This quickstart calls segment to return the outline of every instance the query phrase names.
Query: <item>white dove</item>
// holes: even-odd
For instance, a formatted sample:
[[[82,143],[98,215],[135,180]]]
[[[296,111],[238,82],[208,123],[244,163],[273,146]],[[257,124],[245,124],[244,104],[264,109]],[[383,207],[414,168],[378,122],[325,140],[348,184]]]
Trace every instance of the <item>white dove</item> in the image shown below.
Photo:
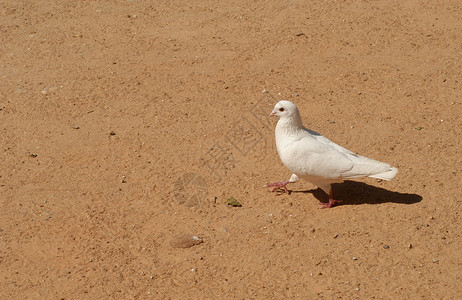
[[[325,208],[330,208],[335,202],[339,202],[342,200],[333,200],[331,183],[341,182],[345,179],[349,179],[361,177],[371,177],[386,180],[391,180],[397,174],[398,169],[390,166],[389,164],[370,159],[366,157],[358,155],[336,144],[318,133],[303,127],[297,106],[289,101],[280,101],[275,106],[270,115],[276,115],[280,118],[276,126],[275,133],[277,150],[282,162],[293,174],[289,180],[266,185],[266,187],[275,187],[272,191],[282,188],[287,192],[286,184],[298,181],[301,178],[306,180],[317,186],[326,192],[329,196],[329,203],[318,203]]]

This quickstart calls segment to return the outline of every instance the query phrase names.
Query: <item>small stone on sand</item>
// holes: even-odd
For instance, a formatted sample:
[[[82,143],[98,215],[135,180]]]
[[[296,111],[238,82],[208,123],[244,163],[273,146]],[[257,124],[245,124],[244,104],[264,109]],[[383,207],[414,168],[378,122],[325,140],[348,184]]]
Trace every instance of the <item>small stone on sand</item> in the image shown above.
[[[177,248],[189,248],[196,245],[203,243],[202,239],[195,235],[186,234],[182,234],[173,238],[170,243],[171,243],[172,247]]]

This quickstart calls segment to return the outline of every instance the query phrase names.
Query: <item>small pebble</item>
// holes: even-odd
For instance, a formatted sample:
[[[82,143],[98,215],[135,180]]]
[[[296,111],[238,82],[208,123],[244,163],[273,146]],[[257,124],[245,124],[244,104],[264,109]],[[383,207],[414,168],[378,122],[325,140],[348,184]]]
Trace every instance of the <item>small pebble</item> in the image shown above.
[[[383,248],[385,249],[389,249],[391,247],[388,245],[384,245]]]
[[[113,136],[117,134],[113,131],[110,131],[109,135]]]
[[[358,258],[356,257],[352,257],[352,260],[358,260]]]
[[[229,198],[226,202],[226,204],[231,206],[234,207],[242,207],[242,204],[233,197]]]
[[[196,245],[203,243],[203,240],[197,236],[196,235],[182,234],[172,239],[170,243],[172,247],[177,248],[189,248]]]
[[[79,129],[80,127],[76,125],[75,125],[71,128],[75,129]]]

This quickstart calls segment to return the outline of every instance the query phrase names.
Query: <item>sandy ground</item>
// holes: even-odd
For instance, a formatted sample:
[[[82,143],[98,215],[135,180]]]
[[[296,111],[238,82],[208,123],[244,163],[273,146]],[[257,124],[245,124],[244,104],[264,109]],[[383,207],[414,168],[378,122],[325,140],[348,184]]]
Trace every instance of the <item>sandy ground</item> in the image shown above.
[[[0,1],[0,299],[189,299],[460,299],[462,295],[462,223],[460,219],[462,160],[462,4],[459,0],[339,1],[87,1]],[[317,202],[327,197],[306,181],[290,185],[291,194],[271,193],[263,184],[288,179],[291,173],[281,164],[274,145],[275,120],[267,117],[275,103],[283,98],[297,103],[306,126],[357,153],[390,163],[400,171],[391,183],[368,179],[334,185],[334,195],[345,202],[330,209],[319,209]],[[243,205],[233,208],[224,204],[232,196]]]

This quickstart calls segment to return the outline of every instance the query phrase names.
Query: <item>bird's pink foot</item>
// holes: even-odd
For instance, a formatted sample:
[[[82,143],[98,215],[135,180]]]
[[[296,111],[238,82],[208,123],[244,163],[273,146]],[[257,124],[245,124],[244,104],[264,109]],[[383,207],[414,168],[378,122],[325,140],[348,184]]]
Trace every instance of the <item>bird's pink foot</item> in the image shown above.
[[[342,200],[339,200],[329,199],[329,202],[327,203],[319,202],[319,205],[321,205],[321,208],[331,208],[334,204],[335,203],[342,202]]]
[[[287,193],[289,193],[288,189],[286,187],[287,184],[291,182],[289,181],[283,181],[281,182],[277,182],[265,185],[264,187],[275,187],[272,189],[272,193],[273,192],[279,189],[285,189],[283,190]]]
[[[319,202],[319,205],[323,206],[320,208],[330,208],[337,202],[342,202],[342,200],[335,200],[332,195],[332,191],[330,191],[329,197],[329,201],[330,202],[326,203]]]

